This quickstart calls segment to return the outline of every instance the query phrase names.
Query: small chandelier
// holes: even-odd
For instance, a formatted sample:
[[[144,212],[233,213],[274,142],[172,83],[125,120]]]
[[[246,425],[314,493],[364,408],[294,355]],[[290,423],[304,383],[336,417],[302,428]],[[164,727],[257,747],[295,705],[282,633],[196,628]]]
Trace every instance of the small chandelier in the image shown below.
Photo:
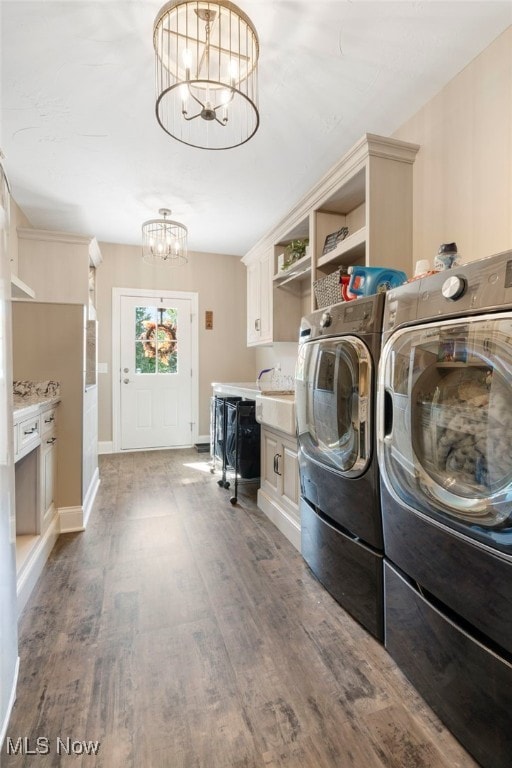
[[[184,264],[188,262],[187,253],[187,229],[184,225],[166,218],[172,214],[171,209],[161,208],[158,212],[164,218],[148,220],[142,224],[142,249],[144,261],[153,264],[161,262],[171,266]]]
[[[234,4],[225,0],[171,0],[160,11],[155,20],[153,40],[156,57],[156,117],[163,130],[176,139],[191,146],[208,149],[228,149],[245,143],[254,135],[259,125],[257,71],[259,44],[257,34],[249,18]]]

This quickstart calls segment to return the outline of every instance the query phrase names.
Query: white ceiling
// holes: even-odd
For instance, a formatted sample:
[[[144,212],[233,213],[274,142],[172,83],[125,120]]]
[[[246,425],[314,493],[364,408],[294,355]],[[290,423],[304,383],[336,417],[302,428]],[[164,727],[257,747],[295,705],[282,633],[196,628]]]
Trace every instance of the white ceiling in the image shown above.
[[[189,250],[243,255],[366,131],[389,136],[512,22],[512,2],[419,0],[415,2],[367,2],[363,0],[236,0],[257,28],[260,41],[259,86],[260,128],[253,139],[241,147],[219,152],[191,148],[170,138],[158,125],[154,111],[153,21],[164,0],[27,1],[1,0],[1,145],[13,195],[35,227],[95,235],[100,241],[139,244],[141,222],[155,217],[160,207],[172,208],[173,217],[189,227]]]

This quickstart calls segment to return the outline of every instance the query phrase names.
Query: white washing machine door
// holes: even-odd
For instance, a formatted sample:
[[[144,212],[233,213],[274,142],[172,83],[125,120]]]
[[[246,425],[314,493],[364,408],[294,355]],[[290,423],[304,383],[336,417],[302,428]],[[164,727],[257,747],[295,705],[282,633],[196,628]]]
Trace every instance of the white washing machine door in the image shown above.
[[[475,527],[506,549],[512,546],[512,365],[512,314],[506,313],[432,323],[400,329],[390,337],[382,351],[379,370],[378,403],[378,448],[382,478],[391,494],[413,509],[446,521],[456,521],[469,529]]]

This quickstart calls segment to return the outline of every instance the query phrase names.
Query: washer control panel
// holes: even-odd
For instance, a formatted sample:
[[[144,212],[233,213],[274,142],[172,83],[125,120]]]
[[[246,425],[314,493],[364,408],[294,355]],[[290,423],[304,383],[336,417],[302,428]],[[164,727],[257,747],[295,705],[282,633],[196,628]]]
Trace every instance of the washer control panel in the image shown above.
[[[463,296],[466,290],[467,286],[466,280],[462,277],[458,275],[454,275],[447,278],[442,285],[441,291],[444,298],[449,300],[454,301]]]

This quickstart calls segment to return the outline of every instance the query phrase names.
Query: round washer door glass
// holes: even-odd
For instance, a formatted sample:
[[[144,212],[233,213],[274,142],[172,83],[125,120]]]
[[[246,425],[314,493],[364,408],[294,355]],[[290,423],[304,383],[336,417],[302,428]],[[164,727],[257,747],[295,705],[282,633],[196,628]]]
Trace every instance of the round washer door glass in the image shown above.
[[[300,347],[296,375],[296,403],[299,441],[302,449],[308,457],[341,472],[347,476],[357,476],[365,470],[370,459],[371,443],[369,424],[372,380],[372,365],[369,351],[364,343],[356,337],[345,336],[338,338],[329,338],[305,343]]]
[[[512,320],[510,316],[496,315],[432,324],[402,330],[393,335],[383,350],[379,380],[379,413],[384,415],[379,430],[379,447],[382,473],[388,489],[413,508],[463,529],[473,528],[473,535],[484,540],[494,539],[495,544],[507,551],[512,546]]]

